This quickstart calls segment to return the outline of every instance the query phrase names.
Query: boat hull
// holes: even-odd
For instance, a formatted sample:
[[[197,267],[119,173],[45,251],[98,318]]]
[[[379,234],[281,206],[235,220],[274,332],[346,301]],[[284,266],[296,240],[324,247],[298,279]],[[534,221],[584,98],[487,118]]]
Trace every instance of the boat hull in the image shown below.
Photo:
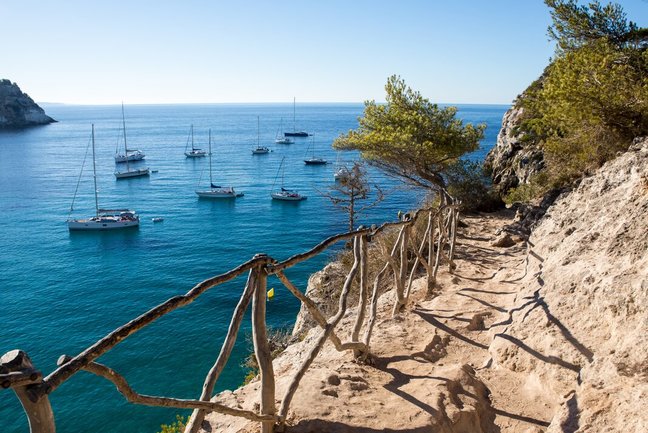
[[[211,190],[195,191],[197,195],[201,198],[220,199],[232,199],[243,196],[245,194],[236,192],[232,189],[213,189]]]
[[[196,158],[203,157],[207,156],[207,152],[203,151],[194,151],[192,152],[185,152],[186,157],[191,158]]]
[[[138,218],[125,218],[118,216],[101,216],[85,219],[76,219],[67,221],[68,227],[70,231],[106,231],[133,228],[137,228],[140,222]]]
[[[305,164],[308,165],[323,165],[327,164],[327,161],[322,159],[311,159],[307,160],[304,160]]]
[[[271,193],[271,195],[272,199],[276,200],[285,201],[299,201],[304,200],[308,197],[295,193],[287,193],[277,192],[275,193]]]
[[[252,150],[252,154],[267,154],[271,151],[269,149],[265,148],[261,149],[256,149]]]
[[[148,168],[144,169],[141,169],[129,171],[121,172],[116,172],[114,173],[116,178],[119,179],[131,178],[136,177],[145,176],[149,176],[150,173]]]
[[[299,132],[285,132],[284,135],[286,137],[307,137],[310,135],[306,132],[302,131],[297,131]]]

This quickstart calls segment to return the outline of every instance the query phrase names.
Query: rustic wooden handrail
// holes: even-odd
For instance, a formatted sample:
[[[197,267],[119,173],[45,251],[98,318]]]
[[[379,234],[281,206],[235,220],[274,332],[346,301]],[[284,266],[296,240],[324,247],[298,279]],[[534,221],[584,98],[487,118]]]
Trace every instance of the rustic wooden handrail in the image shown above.
[[[406,214],[397,221],[387,222],[377,227],[364,227],[329,237],[309,250],[279,262],[267,255],[261,254],[227,272],[202,281],[183,295],[173,297],[111,332],[74,357],[64,356],[59,358],[58,367],[44,379],[39,371],[34,368],[24,352],[11,351],[0,358],[0,387],[12,388],[22,403],[29,420],[31,433],[55,433],[54,419],[47,395],[80,370],[85,370],[111,381],[129,402],[143,405],[195,409],[185,429],[185,433],[197,433],[207,412],[215,412],[260,422],[262,433],[272,433],[276,425],[284,427],[290,405],[302,379],[328,339],[338,351],[352,350],[356,358],[363,360],[370,355],[370,341],[377,314],[377,303],[380,283],[390,269],[393,274],[396,298],[392,314],[397,314],[408,302],[414,274],[421,263],[427,274],[429,292],[434,286],[441,261],[445,258],[451,273],[454,268],[454,257],[459,203],[450,201],[435,209],[429,208]],[[110,368],[94,361],[124,339],[168,313],[192,302],[209,289],[238,277],[249,272],[244,290],[234,310],[226,336],[218,356],[205,378],[200,398],[193,400],[151,396],[139,394],[130,387],[125,378]],[[267,276],[275,274],[283,284],[303,305],[321,329],[321,334],[297,371],[285,392],[278,411],[275,405],[275,380],[266,325],[266,300]],[[284,270],[313,257],[338,242],[352,239],[354,261],[341,289],[337,312],[328,321],[315,302],[302,292],[286,277]],[[211,400],[216,383],[230,357],[243,319],[251,303],[254,352],[259,368],[261,386],[259,412],[232,408]],[[373,278],[373,289],[369,301],[368,244],[378,233],[400,226],[398,235],[381,269]],[[356,315],[350,335],[350,341],[342,342],[335,329],[347,311],[349,293],[354,280],[358,280],[359,292]],[[421,212],[427,212],[427,225],[418,245],[413,243],[412,230]],[[360,331],[364,326],[364,336],[360,340]],[[410,258],[414,259],[413,267],[409,266]]]

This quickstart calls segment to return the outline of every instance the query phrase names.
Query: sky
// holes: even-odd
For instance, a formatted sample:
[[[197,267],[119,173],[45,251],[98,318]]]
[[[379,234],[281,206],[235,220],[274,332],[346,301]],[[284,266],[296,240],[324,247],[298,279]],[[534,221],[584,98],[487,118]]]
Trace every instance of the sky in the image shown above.
[[[385,101],[384,86],[390,74],[400,75],[408,85],[433,102],[508,104],[540,74],[553,54],[554,44],[548,40],[549,11],[542,0],[219,0],[109,0],[0,0],[0,76],[15,82],[36,101],[76,104],[214,103],[292,102],[294,96],[298,102],[361,102],[367,100]],[[648,0],[618,0],[631,20],[648,27]]]

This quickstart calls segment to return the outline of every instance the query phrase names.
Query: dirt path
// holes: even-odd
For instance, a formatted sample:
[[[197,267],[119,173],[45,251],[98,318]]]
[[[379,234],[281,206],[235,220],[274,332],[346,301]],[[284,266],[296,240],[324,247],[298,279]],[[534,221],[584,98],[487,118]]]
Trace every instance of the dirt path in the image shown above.
[[[517,305],[524,301],[518,298],[518,282],[524,276],[526,252],[523,241],[507,248],[490,246],[498,230],[511,220],[511,214],[503,214],[462,218],[467,225],[459,233],[455,275],[450,275],[445,268],[439,278],[439,295],[431,299],[425,299],[426,278],[416,280],[406,311],[393,319],[390,314],[394,294],[389,292],[381,297],[379,317],[372,341],[373,364],[357,364],[350,354],[338,353],[328,344],[305,376],[292,403],[287,432],[434,432],[457,433],[544,431],[554,411],[552,403],[543,399],[541,387],[531,374],[497,367],[492,361],[488,348],[495,334],[504,332]],[[292,374],[318,332],[312,331],[304,342],[291,347],[274,362],[277,379],[277,400],[282,396]],[[259,383],[253,383],[244,388],[224,395],[218,400],[240,407],[254,409]],[[255,426],[211,415],[212,432],[229,426],[228,431],[255,431]],[[340,327],[352,328],[351,319],[346,317]]]

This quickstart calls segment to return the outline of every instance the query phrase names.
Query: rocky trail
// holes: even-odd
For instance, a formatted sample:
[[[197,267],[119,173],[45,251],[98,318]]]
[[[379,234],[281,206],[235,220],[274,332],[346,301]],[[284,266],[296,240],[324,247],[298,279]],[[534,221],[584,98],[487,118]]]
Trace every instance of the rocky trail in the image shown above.
[[[456,432],[518,432],[549,425],[551,403],[542,397],[541,388],[528,381],[525,375],[493,367],[489,346],[495,335],[504,331],[516,306],[518,283],[525,274],[526,250],[521,239],[511,247],[496,247],[491,245],[499,229],[512,220],[512,213],[507,211],[496,215],[463,218],[466,227],[460,230],[456,262],[458,270],[452,275],[444,271],[440,273],[438,295],[428,300],[425,296],[426,278],[417,279],[414,283],[410,300],[404,312],[392,318],[390,314],[394,294],[388,291],[379,302],[380,311],[372,345],[373,358],[369,364],[358,364],[349,353],[338,353],[329,344],[305,376],[291,407],[288,432],[357,432],[390,431],[414,432],[423,431]],[[275,361],[275,371],[279,376],[276,395],[281,395],[298,360],[318,331],[313,329],[304,341],[292,346]],[[232,393],[223,393],[218,401],[252,409],[259,384],[253,383]],[[229,426],[228,431],[255,431],[255,426],[228,417],[212,416],[212,426],[216,431]],[[352,326],[351,317],[348,324],[342,323],[341,330]]]

